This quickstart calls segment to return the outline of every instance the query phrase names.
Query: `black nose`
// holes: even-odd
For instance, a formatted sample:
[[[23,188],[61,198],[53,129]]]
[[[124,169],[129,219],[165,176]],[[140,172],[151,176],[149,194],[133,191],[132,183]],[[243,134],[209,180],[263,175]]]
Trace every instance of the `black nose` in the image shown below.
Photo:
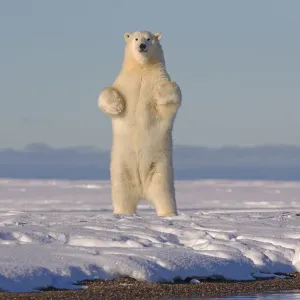
[[[146,44],[142,43],[141,45],[140,43],[140,48],[141,50],[145,50],[146,48]]]

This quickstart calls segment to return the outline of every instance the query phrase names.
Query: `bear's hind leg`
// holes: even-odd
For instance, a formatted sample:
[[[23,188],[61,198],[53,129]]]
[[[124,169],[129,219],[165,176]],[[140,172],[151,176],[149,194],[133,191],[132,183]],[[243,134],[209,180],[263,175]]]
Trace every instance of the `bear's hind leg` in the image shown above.
[[[131,215],[136,214],[136,212],[138,201],[138,197],[136,197],[135,193],[128,191],[128,189],[121,187],[118,183],[118,186],[112,186],[112,196],[113,210],[113,214],[119,215],[117,214]]]
[[[149,184],[147,194],[147,199],[153,203],[155,207],[158,216],[177,216],[177,210],[175,196],[175,191],[174,186],[172,180],[170,180],[169,176],[163,173],[154,173]]]
[[[113,214],[122,214],[129,215],[136,214],[137,205],[139,200],[139,194],[137,190],[137,186],[132,173],[129,169],[124,167],[120,170],[118,167],[116,172],[112,172],[115,170],[112,170],[111,183],[111,187],[113,210]]]

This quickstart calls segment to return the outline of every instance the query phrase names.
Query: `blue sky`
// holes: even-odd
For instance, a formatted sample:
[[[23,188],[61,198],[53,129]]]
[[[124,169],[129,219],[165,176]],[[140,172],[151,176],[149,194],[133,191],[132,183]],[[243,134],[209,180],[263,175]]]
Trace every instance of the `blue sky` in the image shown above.
[[[182,87],[183,103],[176,120],[174,131],[175,144],[209,146],[275,144],[300,144],[300,37],[300,1],[253,0],[249,1],[232,0],[222,1],[211,0],[167,1],[79,0],[26,0],[0,0],[0,30],[1,44],[0,48],[1,82],[0,96],[1,106],[0,147],[20,148],[29,143],[44,142],[56,147],[76,145],[92,145],[106,149],[110,148],[111,138],[111,124],[109,119],[100,112],[97,106],[97,98],[102,88],[112,83],[120,68],[123,57],[124,43],[123,32],[139,30],[161,31],[163,35],[162,41],[168,70],[173,79]]]

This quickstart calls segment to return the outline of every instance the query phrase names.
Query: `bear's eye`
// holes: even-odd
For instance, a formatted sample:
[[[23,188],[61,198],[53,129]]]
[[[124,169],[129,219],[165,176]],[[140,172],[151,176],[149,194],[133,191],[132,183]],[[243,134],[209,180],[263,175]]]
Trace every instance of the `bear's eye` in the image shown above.
[[[147,38],[147,41],[150,41],[150,38]]]
[[[137,41],[138,41],[138,38],[134,39]]]

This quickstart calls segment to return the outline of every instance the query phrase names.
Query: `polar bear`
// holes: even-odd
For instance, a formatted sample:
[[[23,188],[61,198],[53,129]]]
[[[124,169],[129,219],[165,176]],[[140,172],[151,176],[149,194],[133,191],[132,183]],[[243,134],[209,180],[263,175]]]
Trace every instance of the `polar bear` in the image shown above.
[[[103,88],[98,99],[98,105],[102,112],[109,116],[112,121],[112,140],[110,170],[111,178],[111,192],[113,207],[113,213],[119,215],[135,214],[139,200],[147,200],[154,205],[157,216],[177,216],[177,209],[175,195],[173,163],[173,150],[172,133],[174,121],[178,110],[181,104],[182,96],[180,88],[170,77],[166,70],[164,55],[160,41],[162,37],[161,33],[154,34],[148,31],[138,31],[131,33],[125,33],[124,38],[126,43],[122,67],[117,77],[111,86]]]

